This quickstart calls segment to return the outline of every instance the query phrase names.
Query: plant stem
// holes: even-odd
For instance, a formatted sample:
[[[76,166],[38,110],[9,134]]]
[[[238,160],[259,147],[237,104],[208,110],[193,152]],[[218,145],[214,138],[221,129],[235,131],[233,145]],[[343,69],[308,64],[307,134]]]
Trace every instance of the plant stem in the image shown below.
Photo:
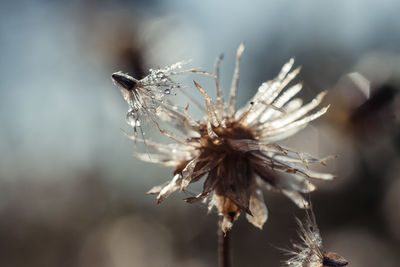
[[[221,228],[222,227],[219,227],[218,232],[218,245],[219,263],[218,267],[231,267],[230,242],[230,231],[227,231],[225,235]],[[222,217],[221,217],[219,225],[221,225],[222,221]]]

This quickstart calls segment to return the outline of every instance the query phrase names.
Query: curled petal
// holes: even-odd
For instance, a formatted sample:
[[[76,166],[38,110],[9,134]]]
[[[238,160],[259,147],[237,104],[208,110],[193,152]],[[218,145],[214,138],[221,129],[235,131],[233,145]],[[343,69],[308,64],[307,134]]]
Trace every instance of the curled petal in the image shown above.
[[[230,91],[229,98],[228,110],[230,114],[230,115],[234,115],[235,111],[236,101],[236,96],[238,85],[239,78],[240,60],[245,48],[244,43],[241,43],[238,48],[237,50],[236,59],[236,63],[233,77]]]
[[[278,107],[282,107],[291,99],[297,94],[301,91],[303,85],[301,84],[303,83],[298,83],[292,86],[283,93],[274,101],[274,105]]]
[[[205,90],[195,81],[193,81],[196,87],[204,97],[205,98],[205,102],[207,109],[207,120],[215,126],[217,126],[216,127],[220,125],[220,122],[217,115],[215,106],[211,98]]]
[[[182,191],[185,190],[185,189],[190,182],[191,176],[194,171],[195,168],[197,163],[199,162],[198,157],[192,159],[185,167],[182,172],[182,178],[183,180],[181,184],[181,189]]]
[[[195,182],[202,177],[202,176],[211,171],[224,159],[222,158],[218,159],[220,160],[197,159],[194,161],[189,162],[183,171],[182,170],[183,180],[181,186],[181,190],[185,190],[185,189],[190,183]]]
[[[284,65],[278,77],[271,81],[265,82],[259,87],[258,91],[248,104],[238,111],[238,114],[242,114],[246,110],[248,110],[250,103],[265,103],[254,110],[250,116],[248,116],[244,123],[246,125],[253,125],[257,123],[268,108],[268,105],[264,105],[267,104],[271,104],[285,87],[288,83],[296,77],[300,70],[300,68],[297,68],[288,74],[294,62],[293,58],[289,62]]]
[[[171,182],[169,181],[165,183],[164,184],[155,186],[150,189],[146,194],[159,194],[164,187]]]
[[[277,178],[277,183],[276,185],[278,188],[285,189],[302,193],[309,193],[315,190],[316,188],[313,184],[304,177],[300,175],[292,174],[294,175],[281,175],[278,180]]]
[[[285,106],[283,108],[287,113],[292,112],[295,110],[300,108],[303,104],[303,100],[300,98],[296,98],[285,104]]]
[[[203,192],[196,196],[195,197],[187,198],[184,200],[190,203],[196,202],[203,199],[203,198],[207,197],[210,192],[214,190],[217,184],[218,180],[217,173],[217,169],[215,168],[211,170],[203,186]]]
[[[178,166],[181,162],[180,160],[172,159],[169,156],[165,155],[158,154],[142,153],[135,153],[134,155],[141,160],[146,162],[163,164],[165,166]]]
[[[289,162],[303,165],[319,163],[323,165],[326,165],[328,160],[330,160],[337,157],[335,156],[337,155],[332,155],[319,159],[312,156],[306,153],[302,153],[291,151],[285,149],[286,152],[285,155],[276,155],[275,158],[276,159],[280,161]]]
[[[326,173],[322,173],[309,170],[303,169],[305,170],[301,170],[310,178],[312,178],[324,180],[331,180],[335,178],[336,178],[336,176],[332,174]]]
[[[309,204],[308,201],[306,201],[300,193],[294,191],[283,189],[282,188],[282,193],[292,200],[298,207],[304,209],[309,208]]]
[[[267,122],[263,124],[264,129],[265,128],[279,128],[284,126],[300,118],[316,107],[321,103],[323,99],[326,94],[326,92],[322,92],[314,99],[309,103],[301,108],[291,113],[288,113],[284,114],[271,122]]]
[[[304,129],[307,125],[308,124],[304,124],[304,125],[299,126],[296,128],[291,129],[286,131],[282,131],[279,133],[273,135],[267,136],[263,136],[261,132],[260,136],[260,140],[261,140],[264,142],[273,142],[283,140],[291,136]]]
[[[180,188],[180,184],[182,180],[181,176],[180,174],[176,174],[172,180],[165,186],[162,188],[157,197],[157,202],[160,203],[172,193],[179,189]],[[154,191],[152,188],[150,191]]]
[[[292,71],[293,72],[288,73],[286,77],[279,77],[278,75],[278,80],[276,88],[273,90],[271,90],[272,92],[268,98],[264,98],[264,100],[268,103],[272,103],[276,98],[289,83],[290,82],[299,74],[301,68],[299,67],[298,67]]]
[[[264,224],[267,220],[268,216],[268,211],[264,202],[263,196],[261,191],[262,190],[258,189],[254,191],[250,197],[250,203],[249,208],[252,214],[252,216],[248,214],[246,214],[246,216],[247,220],[255,226],[261,229],[262,229]]]
[[[290,130],[298,128],[304,126],[309,122],[325,114],[329,107],[329,106],[323,108],[317,112],[311,115],[305,117],[299,120],[280,128],[271,129],[267,128],[266,127],[260,135],[261,139],[265,139],[264,138],[273,136],[284,132]]]
[[[285,150],[278,145],[276,144],[270,144],[262,143],[257,140],[245,139],[229,139],[228,142],[232,147],[238,150],[243,152],[258,151],[263,151],[276,152],[285,153]]]

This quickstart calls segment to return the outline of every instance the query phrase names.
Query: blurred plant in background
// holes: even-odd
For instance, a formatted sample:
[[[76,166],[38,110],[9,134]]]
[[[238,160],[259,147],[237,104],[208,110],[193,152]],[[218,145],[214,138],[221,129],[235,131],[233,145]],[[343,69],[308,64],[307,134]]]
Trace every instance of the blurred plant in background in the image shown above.
[[[297,218],[296,219],[299,228],[298,233],[301,239],[301,243],[293,243],[293,250],[283,250],[293,257],[285,261],[286,266],[299,267],[314,267],[331,266],[335,267],[346,266],[348,263],[343,257],[333,252],[324,251],[323,247],[322,240],[320,232],[316,223],[315,215],[311,209],[310,211],[306,210],[306,216],[303,222]]]

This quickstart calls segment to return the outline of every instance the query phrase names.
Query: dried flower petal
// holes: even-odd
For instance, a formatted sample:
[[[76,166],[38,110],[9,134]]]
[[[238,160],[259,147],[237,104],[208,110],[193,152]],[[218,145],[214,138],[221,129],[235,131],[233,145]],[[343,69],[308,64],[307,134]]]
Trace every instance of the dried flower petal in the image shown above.
[[[253,193],[250,197],[250,207],[249,207],[252,214],[253,215],[246,214],[246,216],[247,220],[255,226],[261,229],[262,229],[264,224],[267,220],[268,216],[268,213],[267,208],[264,202],[263,196],[261,190],[257,189],[258,190],[253,191]]]

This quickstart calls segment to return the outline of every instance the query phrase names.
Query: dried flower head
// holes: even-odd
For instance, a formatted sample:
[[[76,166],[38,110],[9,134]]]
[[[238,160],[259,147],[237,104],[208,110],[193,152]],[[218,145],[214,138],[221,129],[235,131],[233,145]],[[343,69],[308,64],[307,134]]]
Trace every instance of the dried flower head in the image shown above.
[[[181,69],[184,62],[179,62],[170,66],[159,69],[150,69],[148,75],[142,79],[138,80],[120,71],[113,73],[112,78],[113,82],[119,87],[124,98],[128,104],[129,108],[126,118],[128,124],[133,127],[135,136],[137,135],[137,127],[140,127],[143,121],[155,114],[157,107],[164,102],[164,97],[171,94],[171,92],[181,86],[170,78],[172,76],[183,72],[178,70]]]
[[[236,93],[238,85],[240,59],[245,47],[241,44],[238,49],[233,79],[228,102],[224,101],[219,86],[219,67],[221,58],[218,59],[214,74],[198,71],[192,72],[213,77],[216,85],[216,103],[198,83],[194,82],[195,86],[203,96],[205,101],[205,119],[200,121],[195,120],[189,115],[188,106],[181,110],[177,107],[160,105],[157,110],[158,114],[163,114],[162,118],[178,129],[179,133],[173,134],[162,129],[163,133],[176,142],[172,144],[159,144],[147,140],[147,144],[160,153],[156,154],[137,154],[143,160],[175,167],[173,179],[163,185],[152,188],[148,193],[158,194],[157,199],[159,203],[176,190],[185,190],[189,184],[199,181],[203,176],[207,176],[204,182],[202,194],[185,199],[189,203],[209,199],[209,209],[215,206],[223,219],[221,227],[224,232],[230,229],[241,212],[245,212],[248,220],[257,227],[262,228],[267,218],[267,211],[260,186],[264,184],[267,188],[278,190],[291,199],[300,207],[304,209],[304,200],[301,193],[308,193],[316,189],[307,178],[317,178],[327,180],[334,178],[331,174],[318,173],[307,168],[310,163],[324,163],[326,159],[319,160],[304,153],[299,153],[273,143],[287,137],[304,128],[306,124],[324,114],[329,107],[325,107],[310,115],[306,114],[319,105],[325,93],[322,93],[309,103],[303,106],[300,99],[292,99],[302,88],[302,84],[296,84],[284,91],[289,82],[298,74],[299,68],[292,71],[293,59],[283,66],[282,70],[274,80],[263,83],[253,98],[242,109],[236,110]]]
[[[293,257],[284,262],[285,266],[300,267],[316,267],[329,266],[336,267],[345,266],[349,263],[345,259],[336,253],[328,252],[323,249],[322,240],[316,221],[315,216],[311,208],[310,211],[307,211],[305,220],[303,222],[296,218],[299,228],[298,233],[302,242],[293,244],[293,251],[284,250]]]

